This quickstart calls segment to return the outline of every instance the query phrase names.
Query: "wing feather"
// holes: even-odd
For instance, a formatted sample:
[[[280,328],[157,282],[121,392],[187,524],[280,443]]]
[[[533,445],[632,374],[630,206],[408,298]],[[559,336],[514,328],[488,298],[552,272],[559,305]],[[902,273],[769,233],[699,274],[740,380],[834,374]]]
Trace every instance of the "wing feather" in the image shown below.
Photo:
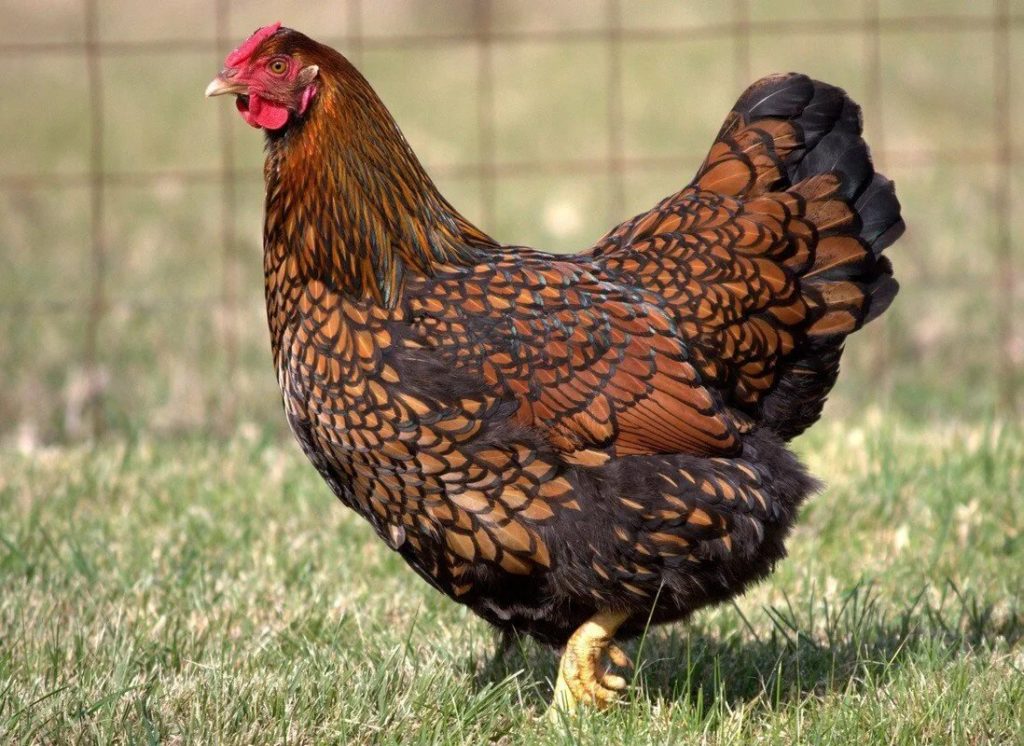
[[[479,372],[502,393],[519,401],[518,422],[540,428],[569,458],[578,452],[604,451],[607,456],[662,453],[727,454],[738,448],[738,432],[715,394],[705,387],[663,299],[651,293],[600,279],[586,263],[561,260],[546,255],[510,251],[507,257],[497,259],[493,273],[453,269],[410,289],[413,318],[417,319],[412,346],[425,346],[450,364]],[[503,313],[486,307],[483,314],[463,302],[469,295],[481,299],[508,296],[510,287],[518,288],[514,305]],[[454,325],[469,330],[464,345],[446,332]],[[442,305],[430,301],[439,296],[446,300]]]

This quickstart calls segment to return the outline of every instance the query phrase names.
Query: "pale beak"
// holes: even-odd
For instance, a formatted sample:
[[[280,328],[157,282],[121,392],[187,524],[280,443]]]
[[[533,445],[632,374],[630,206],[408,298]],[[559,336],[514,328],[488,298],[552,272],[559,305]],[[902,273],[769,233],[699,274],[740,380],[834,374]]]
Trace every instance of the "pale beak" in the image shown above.
[[[223,72],[210,82],[205,91],[205,96],[209,97],[227,94],[235,94],[246,95],[248,92],[248,85],[238,82],[226,80]]]

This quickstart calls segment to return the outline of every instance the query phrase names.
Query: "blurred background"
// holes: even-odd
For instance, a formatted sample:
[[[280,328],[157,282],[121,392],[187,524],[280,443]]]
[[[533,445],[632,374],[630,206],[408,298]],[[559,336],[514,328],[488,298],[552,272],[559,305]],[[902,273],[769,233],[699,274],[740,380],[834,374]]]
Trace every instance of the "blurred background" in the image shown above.
[[[0,101],[0,418],[0,441],[25,446],[121,433],[231,432],[239,427],[283,429],[263,310],[261,257],[262,137],[243,123],[228,100],[204,100],[202,92],[228,52],[257,27],[278,19],[338,48],[355,62],[378,91],[445,194],[464,214],[498,239],[558,251],[585,248],[611,227],[688,182],[733,102],[750,81],[770,72],[799,70],[846,88],[865,108],[866,134],[879,168],[896,181],[909,231],[890,252],[903,290],[890,312],[851,342],[830,408],[833,415],[856,416],[869,406],[919,422],[1020,416],[1024,384],[1024,217],[1017,205],[1024,187],[1024,0],[815,2],[675,2],[648,0],[454,0],[353,0],[318,3],[103,0],[0,0]]]

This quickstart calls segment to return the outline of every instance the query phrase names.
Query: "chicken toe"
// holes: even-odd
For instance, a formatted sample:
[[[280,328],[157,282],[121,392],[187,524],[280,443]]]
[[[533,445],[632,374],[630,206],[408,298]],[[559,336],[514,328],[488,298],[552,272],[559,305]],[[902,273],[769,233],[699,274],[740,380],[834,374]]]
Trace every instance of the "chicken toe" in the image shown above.
[[[581,707],[606,708],[617,700],[621,691],[628,685],[625,679],[608,671],[611,665],[625,666],[630,663],[628,657],[611,642],[617,630],[627,617],[626,612],[606,611],[595,615],[575,631],[568,641],[560,663],[552,704],[547,716],[556,723],[563,715],[573,717]]]

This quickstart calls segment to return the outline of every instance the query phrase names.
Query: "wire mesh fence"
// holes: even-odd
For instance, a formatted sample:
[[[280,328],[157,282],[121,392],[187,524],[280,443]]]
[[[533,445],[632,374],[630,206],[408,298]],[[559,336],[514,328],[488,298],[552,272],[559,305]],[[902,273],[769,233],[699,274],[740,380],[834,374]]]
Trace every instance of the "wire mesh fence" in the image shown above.
[[[1013,198],[1024,182],[1015,154],[1024,138],[1013,125],[1024,104],[1013,72],[1024,60],[1024,4],[1007,0],[966,4],[869,1],[858,4],[754,3],[749,0],[712,4],[602,0],[542,4],[480,0],[449,3],[351,0],[299,11],[283,21],[343,51],[368,75],[455,206],[499,239],[559,250],[585,246],[615,223],[686,183],[732,101],[751,80],[769,72],[796,68],[846,87],[865,107],[867,137],[879,168],[897,180],[911,233],[892,253],[905,293],[883,326],[855,343],[837,405],[854,411],[864,388],[887,391],[889,405],[922,416],[1018,411],[1024,336],[1020,314],[1021,219]],[[0,310],[3,335],[0,434],[47,440],[100,434],[111,429],[233,429],[240,423],[278,420],[260,305],[259,224],[261,173],[257,137],[238,122],[231,107],[200,101],[202,89],[226,53],[274,10],[225,0],[168,9],[97,0],[54,0],[45,8],[20,8],[0,41],[0,57],[9,62],[3,100],[17,102],[0,119],[16,139],[0,162],[4,221]]]

